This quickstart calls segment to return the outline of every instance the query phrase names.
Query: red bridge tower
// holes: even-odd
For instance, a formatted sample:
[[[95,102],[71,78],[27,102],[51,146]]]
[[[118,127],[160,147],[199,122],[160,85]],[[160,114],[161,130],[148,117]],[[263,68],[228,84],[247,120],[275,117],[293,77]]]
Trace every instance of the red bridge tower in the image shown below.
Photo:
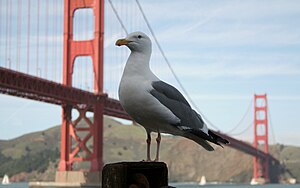
[[[254,143],[254,147],[258,149],[259,145],[261,144],[266,155],[262,158],[256,157],[254,157],[254,166],[253,181],[257,181],[259,183],[264,183],[259,181],[269,182],[269,167],[268,146],[268,114],[267,95],[265,94],[263,95],[254,95]]]
[[[92,105],[81,104],[76,106],[68,104],[63,104],[62,109],[61,145],[61,155],[57,174],[56,175],[56,181],[61,182],[67,182],[82,181],[78,179],[88,179],[91,177],[86,177],[87,174],[93,174],[90,176],[99,178],[103,165],[102,153],[103,137],[103,116],[105,97],[99,97],[96,103]],[[104,30],[104,0],[64,0],[64,38],[63,67],[63,84],[72,88],[72,77],[75,59],[80,56],[87,56],[91,57],[92,61],[94,77],[94,90],[96,95],[103,96],[103,52]],[[73,21],[75,10],[84,8],[92,8],[94,15],[94,38],[90,40],[79,41],[73,40]],[[71,172],[74,168],[74,163],[84,164],[82,162],[89,168],[87,173],[82,173],[79,168],[74,170],[79,170]],[[72,121],[72,110],[76,110],[79,114],[78,118],[74,121]],[[92,111],[94,114],[94,119],[90,120],[86,115],[86,111]],[[83,127],[79,122],[84,120],[88,126]],[[88,142],[92,145],[90,147],[86,146]],[[95,182],[99,182],[98,178]]]

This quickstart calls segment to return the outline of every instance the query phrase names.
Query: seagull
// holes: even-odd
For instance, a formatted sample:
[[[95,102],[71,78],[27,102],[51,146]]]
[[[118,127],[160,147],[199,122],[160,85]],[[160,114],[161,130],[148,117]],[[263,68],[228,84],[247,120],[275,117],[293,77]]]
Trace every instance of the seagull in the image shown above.
[[[115,45],[120,46],[126,45],[131,51],[123,72],[118,92],[120,103],[124,109],[134,120],[145,128],[147,135],[147,157],[146,161],[151,161],[150,155],[151,135],[152,132],[157,132],[157,136],[156,140],[157,144],[156,157],[154,161],[159,161],[159,151],[161,139],[161,133],[165,133],[184,137],[194,141],[210,152],[215,149],[208,143],[210,142],[220,146],[228,144],[229,142],[209,129],[201,117],[190,105],[181,93],[173,86],[159,79],[151,70],[149,65],[152,48],[152,44],[150,38],[142,32],[134,32],[129,34],[126,38],[120,39],[116,41]]]

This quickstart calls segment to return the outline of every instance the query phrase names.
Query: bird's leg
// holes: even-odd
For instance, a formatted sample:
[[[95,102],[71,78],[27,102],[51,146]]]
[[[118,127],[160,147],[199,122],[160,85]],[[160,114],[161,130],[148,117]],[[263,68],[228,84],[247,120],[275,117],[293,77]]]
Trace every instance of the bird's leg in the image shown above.
[[[161,139],[161,135],[159,131],[156,139],[157,145],[156,157],[154,161],[157,162],[159,161],[159,152]]]
[[[147,141],[146,139],[147,145],[147,157],[146,161],[149,162],[151,161],[150,155],[150,151],[151,139],[151,133],[147,131]]]

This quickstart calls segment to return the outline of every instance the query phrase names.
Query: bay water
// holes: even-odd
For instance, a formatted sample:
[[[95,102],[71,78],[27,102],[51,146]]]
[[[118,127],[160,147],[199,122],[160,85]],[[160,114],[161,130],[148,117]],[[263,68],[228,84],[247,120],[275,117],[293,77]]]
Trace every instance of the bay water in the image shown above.
[[[285,184],[273,184],[259,185],[255,185],[237,184],[213,184],[203,185],[199,185],[195,183],[170,183],[171,186],[178,188],[300,188],[300,184],[291,185]],[[8,185],[1,185],[0,183],[0,188],[28,188],[28,183],[12,183]]]

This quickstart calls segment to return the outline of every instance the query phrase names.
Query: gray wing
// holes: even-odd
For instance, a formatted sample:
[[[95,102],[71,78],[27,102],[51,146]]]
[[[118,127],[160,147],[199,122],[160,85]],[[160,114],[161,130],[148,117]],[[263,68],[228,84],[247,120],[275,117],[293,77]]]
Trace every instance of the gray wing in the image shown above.
[[[152,87],[157,91],[163,94],[167,97],[174,100],[182,103],[190,107],[189,103],[187,101],[181,93],[174,87],[173,86],[166,83],[162,81],[154,81],[156,82],[152,82]]]
[[[180,129],[200,129],[202,128],[204,123],[200,115],[195,112],[181,93],[174,87],[162,81],[155,81],[157,82],[152,82],[152,87],[155,88],[150,91],[150,92],[156,99],[171,111],[175,115],[181,120],[179,124],[175,125],[176,126]]]
[[[176,127],[182,131],[184,137],[188,138],[196,142],[202,146],[208,151],[212,151],[215,149],[206,141],[209,141],[217,145],[222,146],[221,144],[228,144],[229,142],[211,131],[209,129],[207,134],[201,130],[204,126],[204,122],[199,114],[192,109],[186,100],[183,96],[177,89],[170,85],[162,81],[152,82],[153,89],[150,91],[151,95],[155,97],[159,102],[170,110],[174,115],[180,119],[180,122],[176,124],[171,124]]]

